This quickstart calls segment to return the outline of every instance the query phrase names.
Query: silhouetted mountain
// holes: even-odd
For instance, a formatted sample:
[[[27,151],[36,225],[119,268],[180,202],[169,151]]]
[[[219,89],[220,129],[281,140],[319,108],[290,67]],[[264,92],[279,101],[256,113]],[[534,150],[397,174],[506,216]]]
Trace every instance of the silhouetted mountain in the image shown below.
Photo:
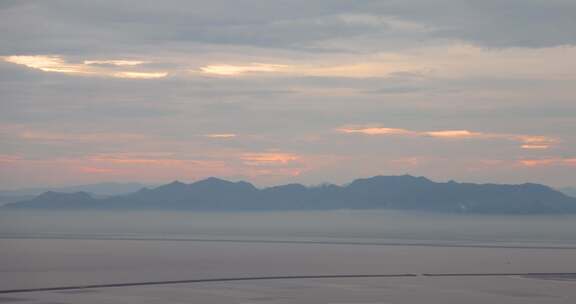
[[[37,196],[38,195],[13,195],[7,194],[9,195],[4,194],[2,195],[0,195],[0,206],[3,205],[11,203],[19,202],[20,201],[29,200]]]
[[[118,182],[106,182],[104,183],[100,183],[81,185],[58,187],[30,188],[11,190],[0,190],[0,196],[8,197],[38,195],[45,192],[50,191],[66,193],[85,192],[91,193],[100,196],[106,196],[124,194],[133,192],[146,186],[140,183]]]
[[[91,195],[85,192],[67,193],[63,193],[50,191],[46,191],[33,199],[5,205],[5,207],[31,208],[38,209],[67,209],[90,208],[94,208],[99,202],[99,201],[91,197]]]
[[[250,198],[256,195],[258,191],[253,185],[245,182],[231,182],[216,178],[209,178],[191,184],[187,184],[176,181],[153,189],[143,189],[135,193],[110,198],[105,201],[105,206],[115,208],[178,209],[215,210],[238,209],[250,209]],[[241,207],[244,202],[248,202],[245,207]]]
[[[291,184],[259,189],[246,182],[232,182],[216,178],[210,178],[190,184],[181,183],[177,181],[151,189],[144,188],[136,192],[102,199],[96,199],[85,193],[68,194],[47,192],[31,200],[6,205],[5,208],[96,209],[147,209],[233,211],[250,210],[319,210],[342,209],[388,209],[459,213],[524,214],[576,213],[576,199],[567,196],[547,186],[531,183],[514,185],[458,183],[453,181],[442,183],[434,182],[424,177],[405,176],[380,176],[358,179],[346,186],[328,185],[313,187],[307,187],[300,184]]]

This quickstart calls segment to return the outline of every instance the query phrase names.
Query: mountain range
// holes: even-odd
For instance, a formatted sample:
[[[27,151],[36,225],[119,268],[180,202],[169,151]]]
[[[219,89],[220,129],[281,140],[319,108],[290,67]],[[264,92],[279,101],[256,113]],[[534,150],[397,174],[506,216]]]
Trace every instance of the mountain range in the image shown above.
[[[576,213],[576,199],[544,185],[529,183],[515,185],[460,183],[452,181],[448,182],[434,182],[424,177],[404,176],[379,176],[357,179],[346,185],[340,186],[331,184],[309,187],[299,184],[289,184],[259,189],[246,181],[232,182],[212,177],[189,184],[183,183],[177,181],[153,188],[143,188],[136,192],[97,199],[87,192],[65,193],[50,191],[41,194],[31,199],[5,205],[3,209],[50,209],[159,210],[235,211],[260,210],[264,211],[293,210],[373,209],[415,210],[424,211],[458,213],[515,214],[549,214]]]
[[[0,190],[0,205],[31,199],[42,193],[50,191],[66,193],[87,192],[96,197],[103,197],[122,194],[136,191],[146,186],[140,183],[126,182],[121,183],[115,182],[103,182],[105,183],[100,183],[81,185],[58,187],[29,188],[14,190]]]
[[[49,191],[69,193],[78,192],[88,192],[93,194],[106,196],[111,195],[117,195],[136,191],[146,186],[142,183],[130,182],[104,182],[100,183],[57,187],[48,187],[28,188],[13,190],[0,190],[0,195],[10,196],[25,195],[37,195]]]

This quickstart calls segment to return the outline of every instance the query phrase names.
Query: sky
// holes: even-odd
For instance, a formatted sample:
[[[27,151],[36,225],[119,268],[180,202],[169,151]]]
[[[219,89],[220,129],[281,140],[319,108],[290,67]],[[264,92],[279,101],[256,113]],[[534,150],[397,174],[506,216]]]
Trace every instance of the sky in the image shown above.
[[[150,1],[146,0],[55,0],[51,1],[1,0],[0,7],[0,189],[10,189],[37,186],[57,186],[112,181],[166,182],[177,180],[188,182],[211,176],[235,180],[247,180],[262,186],[298,182],[312,185],[326,182],[345,183],[355,178],[382,175],[412,174],[440,181],[515,183],[534,182],[557,186],[576,186],[576,1],[572,0],[275,0]]]

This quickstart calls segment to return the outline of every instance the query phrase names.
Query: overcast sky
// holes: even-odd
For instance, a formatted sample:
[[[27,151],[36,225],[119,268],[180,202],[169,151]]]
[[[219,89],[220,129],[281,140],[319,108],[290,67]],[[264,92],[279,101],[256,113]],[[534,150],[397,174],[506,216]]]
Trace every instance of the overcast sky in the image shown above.
[[[0,11],[0,189],[113,181],[167,182],[173,180],[191,181],[210,176],[249,181],[261,186],[294,182],[313,184],[325,182],[344,183],[358,177],[404,174],[421,175],[437,180],[516,183],[537,182],[557,186],[576,185],[576,1],[572,0],[364,0],[257,0],[165,1],[73,0],[53,1],[1,0]]]

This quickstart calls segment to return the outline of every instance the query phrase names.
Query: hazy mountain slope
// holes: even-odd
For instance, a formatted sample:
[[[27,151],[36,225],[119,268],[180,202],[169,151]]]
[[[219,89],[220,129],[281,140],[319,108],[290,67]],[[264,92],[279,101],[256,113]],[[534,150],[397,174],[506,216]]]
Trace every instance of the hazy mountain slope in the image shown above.
[[[576,198],[576,187],[566,187],[558,189],[561,192],[569,196]]]
[[[137,191],[147,185],[139,183],[131,183],[107,182],[105,183],[100,183],[81,185],[58,187],[29,188],[13,190],[0,190],[0,196],[12,197],[13,196],[24,196],[37,195],[49,191],[65,193],[86,192],[98,195],[104,195],[106,196],[123,194]]]

